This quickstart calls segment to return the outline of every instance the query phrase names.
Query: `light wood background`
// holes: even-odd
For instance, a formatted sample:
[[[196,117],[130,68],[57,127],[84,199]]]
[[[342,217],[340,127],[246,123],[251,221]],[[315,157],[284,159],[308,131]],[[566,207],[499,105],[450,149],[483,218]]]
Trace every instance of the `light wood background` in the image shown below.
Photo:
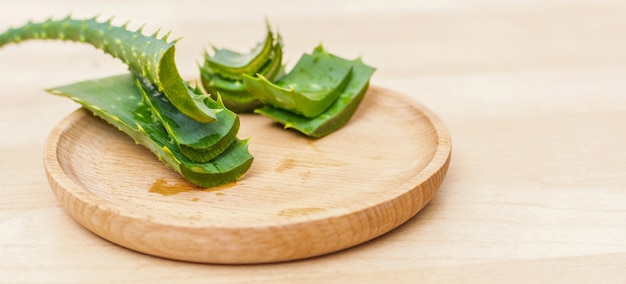
[[[56,42],[29,42],[0,49],[0,277],[2,283],[60,282],[64,283],[189,282],[389,282],[545,282],[624,283],[626,276],[626,6],[623,1],[502,1],[477,0],[423,1],[190,1],[64,1],[26,0],[0,3],[0,29],[22,24],[28,19],[42,20],[49,16],[114,16],[120,24],[130,19],[135,27],[145,23],[147,33],[161,27],[182,38],[177,47],[177,62],[182,73],[195,78],[202,49],[214,45],[245,50],[263,37],[265,17],[280,30],[285,42],[285,57],[290,63],[322,41],[331,52],[347,57],[362,56],[365,62],[378,68],[371,84],[403,93],[426,105],[443,119],[452,133],[453,153],[447,178],[430,204],[409,222],[383,237],[351,249],[318,258],[277,264],[240,266],[204,265],[166,260],[139,254],[104,241],[75,223],[59,205],[46,181],[42,160],[43,143],[53,126],[79,106],[71,101],[45,93],[47,87],[125,72],[125,66],[86,45]]]

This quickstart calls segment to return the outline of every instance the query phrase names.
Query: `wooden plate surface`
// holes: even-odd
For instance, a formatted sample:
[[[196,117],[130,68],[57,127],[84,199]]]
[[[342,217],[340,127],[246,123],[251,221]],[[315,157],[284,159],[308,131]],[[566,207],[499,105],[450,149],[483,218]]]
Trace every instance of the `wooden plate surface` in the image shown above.
[[[178,260],[209,263],[261,263],[300,259],[334,252],[365,242],[392,230],[413,216],[429,202],[443,181],[450,159],[451,145],[449,132],[439,119],[425,107],[398,93],[371,86],[360,107],[348,124],[339,131],[318,140],[308,138],[294,131],[286,130],[264,117],[257,115],[242,115],[240,138],[253,137],[249,148],[256,160],[241,181],[216,188],[202,189],[193,186],[163,164],[150,152],[87,111],[80,109],[68,116],[53,130],[46,143],[44,163],[50,184],[60,203],[75,220],[96,234],[118,245],[147,254]]]

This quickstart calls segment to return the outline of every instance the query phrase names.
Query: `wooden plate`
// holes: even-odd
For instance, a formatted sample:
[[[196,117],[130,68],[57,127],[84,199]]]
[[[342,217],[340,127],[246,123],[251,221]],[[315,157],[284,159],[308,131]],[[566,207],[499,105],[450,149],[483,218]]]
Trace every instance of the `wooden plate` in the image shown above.
[[[285,130],[268,119],[257,115],[243,115],[239,137],[253,137],[249,150],[255,157],[253,165],[244,178],[235,183],[211,189],[194,187],[164,165],[146,149],[135,144],[130,138],[81,108],[65,118],[52,132],[46,144],[44,162],[50,184],[60,203],[75,220],[96,234],[118,245],[151,255],[186,261],[212,263],[261,263],[300,259],[337,251],[368,241],[389,231],[411,218],[430,200],[441,184],[448,167],[451,151],[449,132],[438,118],[421,105],[395,92],[371,86],[357,112],[347,126],[337,132],[318,140],[309,139],[294,131]]]

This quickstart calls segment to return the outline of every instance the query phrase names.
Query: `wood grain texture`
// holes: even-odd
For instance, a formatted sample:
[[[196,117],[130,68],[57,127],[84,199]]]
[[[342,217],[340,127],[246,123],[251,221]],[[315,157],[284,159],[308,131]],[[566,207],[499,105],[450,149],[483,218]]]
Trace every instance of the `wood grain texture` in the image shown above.
[[[412,217],[432,198],[444,179],[450,159],[451,145],[449,131],[433,113],[406,97],[388,90],[370,87],[360,107],[347,126],[323,139],[312,139],[293,131],[284,130],[267,118],[257,115],[242,115],[241,136],[254,137],[249,150],[256,157],[253,166],[242,180],[215,188],[204,189],[193,186],[128,137],[86,111],[78,111],[63,120],[50,136],[45,148],[45,165],[52,188],[62,205],[75,220],[103,238],[140,252],[178,260],[212,263],[253,263],[274,262],[306,258],[345,249],[384,234]]]
[[[361,55],[365,62],[378,68],[371,83],[410,96],[438,114],[449,129],[454,143],[453,158],[444,182],[432,200],[414,217],[387,234],[352,248],[318,257],[275,264],[247,265],[212,265],[173,261],[130,251],[96,236],[72,219],[61,206],[50,189],[44,169],[42,149],[51,129],[78,107],[74,102],[42,92],[47,87],[126,72],[126,67],[90,47],[60,42],[30,42],[0,49],[0,211],[0,283],[139,283],[313,283],[380,282],[429,283],[623,283],[626,260],[626,136],[622,130],[626,116],[626,4],[622,1],[555,0],[503,1],[468,0],[436,1],[393,0],[389,1],[191,1],[125,1],[29,0],[3,2],[0,12],[0,28],[53,16],[62,17],[71,11],[74,16],[114,16],[119,23],[132,19],[131,26],[146,23],[147,33],[159,27],[174,31],[171,38],[184,37],[177,45],[177,63],[183,75],[195,76],[202,49],[212,44],[244,50],[263,37],[265,16],[282,32],[287,62],[295,63],[301,52],[308,52],[321,41],[330,50],[348,58]]]

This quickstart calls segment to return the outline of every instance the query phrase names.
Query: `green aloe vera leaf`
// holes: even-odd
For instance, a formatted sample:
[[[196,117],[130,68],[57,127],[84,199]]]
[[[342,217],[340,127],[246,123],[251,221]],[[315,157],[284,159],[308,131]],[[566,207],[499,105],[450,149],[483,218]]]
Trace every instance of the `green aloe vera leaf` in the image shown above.
[[[276,42],[271,60],[263,66],[259,72],[257,72],[265,77],[269,80],[273,81],[277,79],[282,73],[283,69],[283,47],[282,38],[278,32]]]
[[[220,109],[210,109],[205,101],[209,98],[205,95],[199,95],[189,91],[182,79],[175,64],[175,44],[177,40],[167,42],[169,33],[158,39],[158,31],[150,36],[142,35],[142,29],[135,31],[128,30],[126,24],[119,26],[112,26],[111,20],[99,22],[94,18],[79,20],[68,17],[60,20],[49,19],[38,23],[30,22],[20,27],[10,29],[0,35],[0,46],[10,43],[17,43],[31,39],[55,39],[78,42],[87,43],[124,62],[133,72],[145,77],[158,86],[175,106],[180,111],[190,117],[201,122],[212,122],[216,120],[216,114]]]
[[[218,72],[205,64],[205,65],[201,67],[201,76],[203,80],[203,86],[208,90],[239,92],[248,92],[242,80],[234,80],[222,77]],[[283,55],[282,50],[282,44],[277,43],[272,58],[256,73],[263,75],[269,80],[273,80],[280,74],[282,66],[282,59]]]
[[[242,80],[237,80],[227,79],[222,77],[209,67],[204,66],[201,70],[202,83],[206,90],[212,94],[214,94],[210,91],[219,91],[242,92],[247,92]]]
[[[206,61],[205,64],[200,68],[202,85],[212,96],[215,100],[218,94],[222,97],[224,103],[227,108],[237,113],[249,113],[263,105],[258,99],[250,94],[245,87],[241,79],[231,79],[222,77],[219,72],[210,67]],[[264,64],[257,72],[265,76],[271,80],[273,80],[281,74],[282,70],[282,59],[283,55],[282,48],[283,45],[281,36],[277,32],[277,37],[269,61]]]
[[[158,118],[167,131],[174,143],[177,144],[181,152],[193,161],[200,162],[206,162],[211,160],[222,152],[235,140],[239,127],[239,117],[231,111],[226,109],[220,98],[215,103],[215,107],[225,109],[216,114],[217,121],[212,123],[203,123],[193,120],[176,109],[162,92],[157,89],[150,81],[145,78],[139,76],[135,83],[143,95],[144,100],[151,109],[154,117]],[[197,88],[192,88],[187,85],[194,94],[201,91]]]
[[[274,83],[261,75],[255,77],[244,75],[244,84],[250,93],[266,104],[302,115],[309,118],[316,117],[327,109],[340,95],[351,78],[352,66],[338,63],[336,58],[325,52],[319,52],[312,54],[304,54],[299,60],[291,71]]]
[[[255,97],[249,94],[242,81],[233,81],[222,79],[218,75],[214,75],[204,72],[201,77],[201,82],[205,89],[214,99],[220,97],[227,109],[236,113],[251,113],[255,109],[262,106],[262,103]],[[218,80],[222,83],[217,84]]]
[[[223,97],[224,103],[230,109],[234,112],[241,114],[244,113],[253,113],[255,109],[257,109],[263,106],[261,102],[254,97],[247,93],[243,93],[238,96],[234,95],[225,96]]]
[[[227,49],[213,47],[213,55],[209,55],[208,52],[205,52],[205,64],[223,77],[234,80],[242,80],[242,74],[252,75],[258,72],[266,62],[268,62],[273,51],[274,47],[274,36],[268,23],[267,25],[267,32],[264,41],[260,42],[247,53],[242,53]]]
[[[248,151],[248,140],[235,139],[223,153],[206,163],[193,162],[180,152],[176,144],[172,143],[167,132],[158,119],[152,118],[152,109],[143,101],[143,96],[135,85],[134,79],[131,73],[94,80],[80,82],[64,86],[52,88],[47,91],[51,93],[67,97],[79,103],[84,107],[120,130],[151,151],[163,162],[192,183],[202,187],[211,187],[233,182],[242,177],[251,165],[253,158]]]
[[[287,128],[292,128],[297,130],[306,135],[317,138],[325,136],[343,127],[350,119],[358,107],[368,88],[370,79],[376,69],[363,63],[361,59],[351,60],[347,60],[334,55],[331,55],[337,63],[346,66],[351,66],[353,71],[350,81],[339,97],[326,111],[314,118],[307,118],[291,112],[269,106],[265,106],[254,111],[257,113],[270,118],[282,124]],[[313,53],[325,53],[322,47],[318,46]]]

